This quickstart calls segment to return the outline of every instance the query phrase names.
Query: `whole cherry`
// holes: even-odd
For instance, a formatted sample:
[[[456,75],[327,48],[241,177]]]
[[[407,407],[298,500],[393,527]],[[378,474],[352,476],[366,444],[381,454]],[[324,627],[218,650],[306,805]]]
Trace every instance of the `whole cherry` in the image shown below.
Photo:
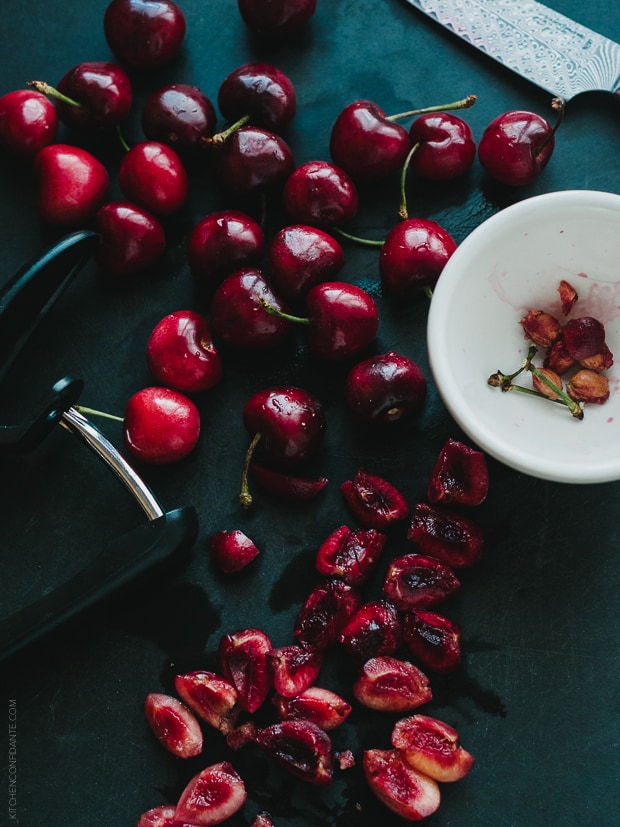
[[[343,224],[353,219],[357,213],[359,199],[355,183],[344,170],[329,162],[319,160],[307,162],[296,168],[287,179],[283,191],[283,204],[286,215],[292,222],[306,224],[325,229]]]
[[[270,131],[250,125],[246,125],[234,130],[228,137],[217,146],[215,161],[215,174],[221,189],[228,194],[235,196],[246,195],[258,191],[263,191],[284,181],[294,169],[295,163],[291,149],[281,137]]]
[[[276,131],[287,125],[293,118],[296,112],[296,91],[290,78],[275,66],[265,63],[249,63],[238,67],[228,74],[220,86],[218,93],[218,106],[223,116],[232,123],[244,117],[257,126]]]
[[[210,389],[220,381],[223,372],[221,359],[213,341],[206,318],[197,312],[190,310],[179,310],[167,315],[156,324],[149,337],[146,350],[147,365],[153,376],[159,383],[184,393],[194,393]]]
[[[109,175],[103,164],[92,154],[81,148],[65,144],[52,144],[42,148],[35,158],[33,168],[37,181],[36,208],[41,220],[50,225],[67,228],[86,224],[91,221],[104,200],[108,189]]]
[[[205,148],[205,140],[214,135],[216,124],[216,113],[212,102],[198,87],[187,84],[171,84],[157,90],[150,95],[145,104],[142,112],[141,121],[143,132],[148,139],[170,145],[183,157],[190,157]]]
[[[31,89],[20,89],[8,93],[0,97],[0,145],[16,158],[29,161],[44,147],[54,142],[58,128],[58,115],[52,102],[43,94]]]
[[[335,238],[322,230],[304,224],[288,225],[278,231],[271,241],[267,253],[269,275],[279,293],[287,300],[292,301],[300,299],[316,284],[334,279],[344,265],[344,254],[341,246]]]
[[[427,383],[423,372],[417,363],[400,353],[390,351],[369,358],[358,363],[352,368],[347,376],[345,386],[345,402],[349,411],[360,421],[370,424],[385,425],[419,413],[425,401],[427,392]]]
[[[314,14],[316,10],[317,0],[267,0],[238,0],[238,6],[241,17],[251,31],[258,35],[273,38],[281,38],[292,34],[302,29]]]
[[[173,389],[160,387],[147,387],[133,394],[126,405],[123,422],[123,438],[126,450],[132,457],[150,464],[166,464],[178,461],[188,455],[196,446],[200,433],[200,414],[194,402],[183,394]]]
[[[252,217],[238,210],[223,210],[210,213],[199,220],[190,233],[187,252],[190,269],[194,276],[205,283],[216,284],[225,276],[242,267],[256,265],[261,261],[264,247],[264,235],[260,226]]]
[[[130,111],[132,102],[132,89],[129,77],[121,67],[112,62],[100,61],[90,61],[77,64],[63,76],[55,88],[42,81],[33,81],[29,84],[39,91],[48,95],[54,100],[60,119],[71,128],[81,130],[94,130],[115,128],[126,118]]]
[[[562,119],[565,105],[562,99],[554,99],[553,106],[558,112],[558,118],[553,128],[545,118],[533,112],[518,110],[506,112],[493,119],[484,130],[478,146],[478,155],[480,162],[491,177],[504,184],[515,187],[525,186],[535,180],[549,162],[555,146],[555,133]]]
[[[462,175],[470,169],[476,157],[476,145],[471,128],[463,119],[449,112],[425,113],[414,121],[409,130],[410,143],[417,146],[411,160],[411,167],[420,177],[430,180],[449,180]]]
[[[445,265],[456,248],[456,243],[449,233],[437,223],[429,219],[417,218],[408,218],[401,221],[389,232],[381,249],[379,260],[379,268],[382,286],[386,292],[396,297],[409,298],[424,290],[428,294],[437,281]]]
[[[172,0],[111,0],[104,12],[103,27],[106,40],[111,51],[120,61],[137,70],[148,70],[158,68],[170,62],[177,54],[185,37],[186,27],[186,19],[180,7]]]
[[[154,215],[132,203],[123,201],[113,201],[100,207],[95,217],[96,228],[100,237],[95,256],[100,267],[108,273],[121,276],[130,275],[144,270],[157,262],[164,253],[166,242],[165,234],[161,223]]]
[[[169,215],[179,210],[186,201],[188,193],[188,176],[180,157],[170,146],[154,141],[145,141],[131,147],[123,157],[119,170],[119,186],[126,197],[158,215]]]

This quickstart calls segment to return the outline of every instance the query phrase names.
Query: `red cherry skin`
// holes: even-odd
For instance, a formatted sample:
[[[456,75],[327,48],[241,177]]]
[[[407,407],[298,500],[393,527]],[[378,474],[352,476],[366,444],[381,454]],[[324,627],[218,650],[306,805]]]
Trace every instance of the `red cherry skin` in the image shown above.
[[[8,93],[0,97],[0,145],[15,157],[28,161],[32,160],[40,149],[54,142],[58,128],[58,116],[54,104],[43,94],[37,91],[28,89],[20,89]]]
[[[264,129],[248,125],[238,129],[217,147],[215,172],[218,182],[223,191],[231,195],[244,195],[279,184],[285,180],[294,168],[295,162],[291,149],[283,139],[274,133]]]
[[[103,25],[105,38],[111,51],[120,61],[137,70],[147,70],[161,67],[170,62],[177,54],[185,37],[186,27],[186,19],[180,7],[171,0],[111,0],[104,13]]]
[[[56,105],[60,119],[72,129],[100,129],[117,127],[130,112],[132,101],[132,89],[129,77],[121,67],[111,62],[92,61],[78,64],[67,72],[57,84],[58,91],[80,104],[76,107],[57,98]]]
[[[326,161],[310,161],[296,168],[287,179],[283,191],[283,203],[286,214],[291,222],[306,224],[324,229],[334,226],[338,226],[351,220],[357,213],[359,198],[354,182],[344,170]]]
[[[373,299],[366,291],[352,284],[333,281],[317,285],[310,290],[306,297],[306,305],[310,320],[308,335],[308,348],[314,355],[327,360],[342,360],[350,358],[360,353],[372,342],[377,333],[379,324],[378,309]]]
[[[392,351],[374,356],[360,362],[350,370],[345,383],[345,403],[353,415],[363,422],[381,425],[399,421],[405,417],[417,414],[421,409],[426,398],[427,386],[425,376],[420,368],[414,361],[403,355]]]
[[[478,156],[481,164],[493,178],[507,185],[516,187],[528,185],[540,174],[551,158],[555,144],[555,138],[551,125],[543,118],[535,113],[527,111],[516,110],[502,114],[491,121],[485,129],[478,145]]]
[[[268,129],[277,131],[287,125],[293,118],[296,112],[296,92],[291,79],[275,66],[265,63],[249,63],[238,67],[225,78],[218,91],[218,106],[223,116],[229,121],[234,122],[247,115],[253,124]]]
[[[189,310],[180,310],[169,314],[159,321],[151,333],[147,345],[146,356],[149,369],[156,380],[166,386],[185,393],[194,393],[210,389],[220,381],[223,372],[221,359],[212,339],[207,320],[199,313]]]
[[[119,169],[119,183],[122,191],[126,197],[158,215],[169,215],[179,210],[186,201],[188,193],[188,176],[181,160],[176,152],[169,146],[153,141],[146,141],[133,146],[124,156]]]
[[[171,84],[156,91],[147,99],[142,114],[141,121],[143,132],[148,139],[170,145],[183,157],[194,155],[205,148],[204,140],[212,136],[216,127],[216,113],[212,102],[198,87],[185,84]]]
[[[251,31],[258,35],[278,39],[301,30],[307,23],[316,11],[317,0],[263,0],[238,0],[238,8],[243,21]]]
[[[388,120],[384,112],[377,104],[367,100],[357,100],[345,107],[338,116],[331,130],[329,148],[334,163],[346,171],[354,181],[376,181],[381,180],[401,169],[410,150],[410,140],[407,130],[399,124]]]
[[[341,246],[335,238],[320,229],[305,225],[297,224],[282,228],[273,238],[267,252],[269,275],[279,293],[286,299],[293,301],[303,296],[316,284],[334,279],[344,265],[344,254]]]
[[[414,296],[425,286],[433,287],[437,281],[443,268],[456,248],[456,243],[447,231],[434,221],[420,218],[409,218],[398,223],[388,234],[382,247],[379,259],[379,267],[382,285],[386,292],[396,297],[407,298]]]
[[[238,210],[224,210],[211,213],[199,220],[192,230],[188,242],[188,261],[192,274],[198,279],[207,283],[217,283],[223,277],[242,267],[258,264],[262,257],[264,246],[264,234],[258,223],[251,217]]]
[[[197,443],[200,432],[200,417],[197,407],[187,396],[173,389],[158,387],[147,387],[134,394],[129,400],[125,410],[123,428],[123,439],[126,450],[133,457],[146,463],[158,465],[176,462],[189,454]]]
[[[80,148],[64,144],[52,144],[41,149],[34,160],[33,169],[38,182],[38,188],[36,198],[36,209],[42,221],[53,226],[67,228],[90,222],[103,202],[109,185],[108,172],[101,162],[90,153]]]
[[[419,143],[411,162],[411,167],[419,176],[429,180],[449,180],[462,175],[470,169],[476,157],[476,145],[471,128],[464,120],[450,112],[424,113],[414,121],[409,130],[410,142],[412,146]]]
[[[105,204],[98,210],[95,218],[96,228],[100,236],[100,240],[96,253],[97,262],[102,269],[111,274],[123,276],[142,271],[157,262],[164,253],[166,242],[164,230],[158,219],[147,211],[129,202],[118,201]]]

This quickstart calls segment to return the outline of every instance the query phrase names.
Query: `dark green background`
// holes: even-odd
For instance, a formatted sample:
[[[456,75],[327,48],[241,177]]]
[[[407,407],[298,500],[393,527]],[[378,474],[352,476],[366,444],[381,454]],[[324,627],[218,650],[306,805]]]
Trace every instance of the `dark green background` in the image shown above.
[[[131,601],[75,623],[4,666],[5,697],[18,701],[18,824],[125,827],[154,805],[176,799],[187,780],[205,764],[230,757],[248,784],[249,800],[230,825],[246,825],[265,808],[278,826],[401,824],[370,795],[361,774],[361,751],[387,745],[394,716],[364,713],[358,706],[345,726],[334,732],[335,746],[354,749],[359,764],[322,791],[292,780],[251,747],[233,756],[217,732],[206,732],[205,756],[184,764],[157,746],[143,719],[142,702],[149,691],[170,691],[175,672],[214,666],[219,635],[248,625],[264,628],[276,646],[289,643],[298,607],[317,577],[312,561],[318,544],[341,523],[353,525],[338,488],[360,468],[385,476],[413,502],[423,500],[433,462],[446,438],[462,436],[445,411],[431,382],[425,348],[426,301],[395,302],[380,294],[376,250],[346,245],[343,278],[370,289],[380,307],[381,323],[376,351],[398,350],[420,362],[429,379],[429,400],[419,420],[377,435],[353,426],[342,403],[345,366],[322,366],[307,356],[302,336],[290,348],[262,358],[225,355],[225,377],[221,385],[198,400],[205,426],[198,450],[176,467],[139,469],[168,509],[193,503],[199,514],[200,532],[190,564],[175,578],[139,592]],[[478,763],[466,781],[443,788],[443,805],[428,825],[497,826],[616,824],[618,764],[618,483],[581,487],[537,481],[492,462],[489,500],[474,513],[486,532],[485,555],[476,568],[462,575],[463,588],[440,609],[463,626],[463,669],[448,679],[432,679],[435,697],[425,711],[455,725]],[[194,83],[215,101],[219,84],[232,69],[252,59],[274,62],[292,78],[298,94],[298,114],[286,135],[298,162],[328,157],[329,131],[340,109],[355,98],[372,98],[389,113],[476,94],[479,102],[464,115],[478,139],[489,120],[507,109],[525,108],[548,116],[550,97],[444,32],[400,0],[319,0],[317,13],[303,35],[277,48],[265,47],[250,37],[232,0],[183,1],[189,29],[181,56],[170,68],[135,81],[134,115],[126,137],[140,140],[139,110],[149,92],[172,81]],[[49,385],[67,372],[84,378],[83,404],[121,414],[128,396],[151,381],[143,357],[149,331],[164,314],[188,306],[208,312],[190,277],[184,251],[189,230],[203,215],[223,204],[206,163],[192,173],[192,198],[182,213],[167,222],[169,245],[166,260],[156,272],[129,280],[113,280],[89,264],[46,322],[0,391],[4,422],[19,418]],[[3,617],[75,571],[102,543],[135,523],[135,513],[111,476],[83,447],[59,430],[31,455],[1,460],[1,600]],[[439,186],[410,181],[410,212],[435,218],[460,241],[484,219],[515,200],[549,191],[574,188],[620,191],[620,101],[594,93],[572,101],[548,169],[532,186],[516,192],[489,183],[477,162],[466,180]],[[325,404],[329,432],[319,466],[331,481],[322,499],[295,509],[259,493],[255,510],[242,515],[236,501],[237,481],[247,437],[241,421],[241,405],[257,389],[289,380],[317,393]],[[0,41],[3,67],[0,94],[38,78],[54,83],[77,62],[111,58],[101,28],[106,2],[21,1],[3,8]],[[39,225],[33,206],[34,185],[29,169],[2,157],[0,206],[1,282],[57,236]],[[224,578],[211,567],[206,549],[212,531],[235,527],[243,528],[264,552],[244,575]],[[397,181],[363,191],[355,231],[381,239],[397,219]],[[604,0],[555,0],[555,8],[620,41],[620,11]],[[354,669],[335,653],[326,663],[320,682],[348,694]],[[118,151],[63,132],[60,137],[101,151],[112,174],[112,195],[117,196]],[[386,558],[409,550],[402,528],[391,537]],[[384,564],[365,593],[377,597]],[[120,430],[104,425],[109,438],[119,443]],[[277,225],[277,204],[271,204],[270,225]]]

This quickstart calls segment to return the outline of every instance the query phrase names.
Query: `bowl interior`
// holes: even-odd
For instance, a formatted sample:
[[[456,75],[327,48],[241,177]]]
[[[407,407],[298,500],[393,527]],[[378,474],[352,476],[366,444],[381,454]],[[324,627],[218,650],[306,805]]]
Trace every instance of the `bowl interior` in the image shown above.
[[[620,363],[620,195],[585,191],[543,194],[508,207],[484,222],[464,240],[448,262],[434,290],[428,316],[428,343],[430,364],[438,390],[454,419],[478,446],[502,462],[525,473],[545,479],[567,482],[596,482],[620,479],[620,372],[615,364],[608,372],[611,393],[607,403],[586,405],[584,420],[573,419],[566,407],[519,393],[504,393],[487,385],[487,377],[498,370],[508,374],[521,365],[529,347],[518,322],[529,308],[548,310],[563,320],[557,288],[563,278],[576,288],[579,298],[569,317],[593,316],[605,324],[607,344]],[[526,373],[521,384],[529,386],[532,380]],[[542,350],[534,361],[542,364]]]

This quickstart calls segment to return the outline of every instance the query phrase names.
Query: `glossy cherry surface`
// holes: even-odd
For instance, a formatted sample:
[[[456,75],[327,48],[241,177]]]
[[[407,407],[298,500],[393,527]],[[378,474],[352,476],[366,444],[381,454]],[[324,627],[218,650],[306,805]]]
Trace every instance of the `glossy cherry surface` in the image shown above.
[[[427,384],[425,377],[419,365],[405,355],[392,351],[367,358],[354,366],[348,374],[345,385],[345,401],[348,408],[355,417],[366,423],[385,424],[399,421],[405,417],[417,414],[421,409],[426,398]]]
[[[43,94],[33,89],[20,89],[8,93],[0,97],[0,145],[13,156],[25,160],[32,160],[41,148],[52,143],[56,138],[58,127],[58,117],[54,104]]]
[[[191,231],[188,243],[188,262],[193,275],[206,283],[216,284],[225,276],[242,267],[258,264],[262,257],[264,246],[264,234],[258,223],[250,216],[240,210],[221,210],[209,214],[200,219]]]
[[[129,114],[132,102],[132,89],[130,80],[126,72],[115,63],[103,61],[91,61],[78,64],[68,71],[60,80],[57,85],[58,92],[80,105],[75,106],[60,99],[56,100],[56,105],[60,119],[69,126],[76,129],[94,129],[113,128],[119,125]]]
[[[234,69],[223,81],[218,92],[218,106],[223,116],[232,123],[247,115],[253,124],[276,131],[287,125],[295,116],[297,103],[296,92],[291,79],[276,66],[266,63],[248,63]]]
[[[169,215],[179,210],[186,200],[188,193],[188,176],[181,160],[176,152],[170,146],[154,141],[146,141],[133,146],[124,156],[119,169],[119,184],[125,196],[158,215]]]
[[[37,181],[36,208],[40,218],[47,224],[65,228],[88,224],[104,201],[109,186],[109,175],[104,165],[93,155],[87,151],[75,146],[64,144],[52,144],[41,149],[34,160],[33,168]]]
[[[340,271],[344,265],[344,254],[341,246],[337,240],[327,233],[317,228],[306,225],[298,224],[287,226],[278,231],[271,241],[267,253],[269,275],[278,291],[287,300],[296,300],[303,296],[316,284],[333,279]]]
[[[200,417],[197,407],[187,396],[175,390],[161,387],[146,387],[131,396],[125,409],[123,427],[123,439],[126,450],[133,457],[146,463],[160,465],[178,461],[188,455],[197,444],[200,433]]]
[[[419,144],[412,158],[411,167],[421,177],[431,180],[448,180],[462,175],[470,169],[476,157],[476,145],[471,128],[468,123],[461,118],[449,112],[421,114],[410,127],[409,134],[411,145]]]
[[[331,281],[317,285],[310,290],[306,296],[306,304],[310,321],[308,329],[308,346],[311,352],[318,357],[330,360],[344,360],[357,355],[369,345],[377,334],[379,324],[378,309],[373,299],[367,292],[353,284]]]
[[[148,139],[167,144],[184,156],[191,155],[204,148],[204,139],[212,136],[216,127],[216,113],[212,102],[198,87],[187,84],[170,84],[153,92],[144,105],[141,120],[143,132]]]
[[[348,174],[340,168],[326,161],[317,160],[308,162],[296,168],[287,179],[283,191],[283,202],[285,211],[289,219],[294,222],[307,224],[325,229],[347,223],[354,218],[357,213],[359,200],[356,186]]]
[[[147,70],[161,67],[170,62],[178,52],[184,40],[186,29],[186,22],[183,10],[172,0],[111,0],[105,11],[103,20],[104,32],[109,48],[120,61],[137,70]]]
[[[233,195],[246,195],[253,192],[265,189],[283,182],[294,169],[295,163],[292,151],[284,139],[272,132],[258,127],[248,125],[240,128],[231,134],[217,149],[215,171],[219,185],[227,193]]]
[[[432,220],[420,218],[411,218],[402,221],[391,230],[386,238],[380,253],[379,266],[382,285],[386,292],[392,295],[405,298],[416,295],[423,287],[433,287],[448,260],[456,248],[456,243],[445,229]]]
[[[123,276],[139,272],[149,267],[159,260],[164,252],[166,244],[165,234],[160,221],[146,210],[130,202],[114,201],[103,205],[96,213],[96,226],[100,239],[96,254],[97,262],[102,269],[111,274]]]
[[[552,128],[548,121],[538,114],[529,111],[515,110],[503,114],[492,120],[484,130],[478,146],[478,156],[481,164],[492,177],[504,184],[517,187],[529,184],[539,175],[551,158],[555,145],[555,136]]]
[[[316,11],[317,0],[267,0],[238,0],[238,8],[244,23],[256,34],[273,38],[280,38],[294,33],[303,28]]]

